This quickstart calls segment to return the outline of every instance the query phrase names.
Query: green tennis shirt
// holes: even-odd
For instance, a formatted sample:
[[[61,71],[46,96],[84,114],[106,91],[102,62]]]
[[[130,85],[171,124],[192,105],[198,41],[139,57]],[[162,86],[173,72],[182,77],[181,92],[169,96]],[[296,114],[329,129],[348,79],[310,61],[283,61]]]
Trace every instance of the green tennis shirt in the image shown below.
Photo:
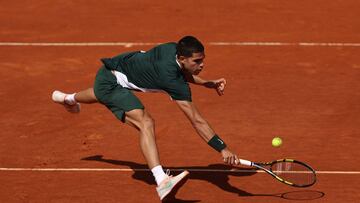
[[[176,60],[176,43],[166,43],[157,46],[145,52],[145,51],[128,52],[114,57],[101,59],[107,69],[112,70],[117,79],[118,84],[119,84],[126,88],[146,92],[151,92],[164,91],[169,94],[172,99],[177,100],[182,100],[191,101],[191,90]]]

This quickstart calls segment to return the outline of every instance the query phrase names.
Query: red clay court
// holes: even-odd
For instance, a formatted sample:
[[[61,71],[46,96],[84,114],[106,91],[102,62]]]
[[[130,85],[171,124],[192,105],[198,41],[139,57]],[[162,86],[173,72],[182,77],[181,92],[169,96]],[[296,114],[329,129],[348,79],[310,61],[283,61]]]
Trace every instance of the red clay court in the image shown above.
[[[125,51],[146,50],[158,43],[176,41],[184,35],[194,35],[202,41],[206,48],[206,64],[201,76],[208,79],[227,78],[225,95],[220,97],[213,91],[192,85],[193,99],[199,109],[214,129],[241,158],[256,161],[268,161],[280,158],[294,158],[308,163],[317,170],[318,181],[314,186],[305,189],[293,188],[280,183],[264,173],[246,172],[242,168],[223,165],[220,156],[200,139],[183,114],[165,94],[138,94],[147,109],[155,119],[157,140],[162,164],[176,173],[182,169],[189,169],[190,175],[189,180],[178,192],[172,202],[298,202],[355,202],[359,200],[360,114],[360,17],[360,2],[354,0],[276,1],[271,2],[263,0],[223,1],[96,1],[16,1],[0,2],[0,73],[1,79],[0,94],[1,98],[0,175],[0,202],[159,202],[151,172],[147,168],[139,148],[137,131],[122,124],[102,105],[82,105],[82,112],[77,115],[71,114],[52,102],[50,96],[53,90],[58,89],[68,92],[76,91],[92,86],[96,71],[101,66],[100,58],[113,56]],[[271,147],[271,139],[276,136],[282,137],[284,144],[279,148]]]

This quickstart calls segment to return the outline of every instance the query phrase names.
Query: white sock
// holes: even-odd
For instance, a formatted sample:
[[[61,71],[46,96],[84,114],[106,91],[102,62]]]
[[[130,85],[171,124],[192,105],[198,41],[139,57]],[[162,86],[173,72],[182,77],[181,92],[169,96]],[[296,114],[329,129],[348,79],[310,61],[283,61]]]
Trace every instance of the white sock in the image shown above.
[[[65,103],[70,104],[68,105],[73,105],[77,103],[75,99],[75,94],[77,93],[72,93],[74,94],[66,94],[64,101],[65,99]]]
[[[167,175],[165,174],[163,169],[161,165],[159,165],[151,169],[152,172],[154,177],[155,177],[155,180],[158,186],[159,186],[161,182],[165,179],[166,179]]]

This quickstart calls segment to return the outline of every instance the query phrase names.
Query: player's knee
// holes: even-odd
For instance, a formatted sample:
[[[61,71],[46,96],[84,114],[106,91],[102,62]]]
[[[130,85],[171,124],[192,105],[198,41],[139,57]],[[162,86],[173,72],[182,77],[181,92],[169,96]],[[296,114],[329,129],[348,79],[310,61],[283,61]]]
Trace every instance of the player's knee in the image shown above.
[[[143,110],[136,109],[126,113],[125,121],[132,126],[141,131],[149,130],[153,130],[155,125],[154,123],[154,119],[150,116],[150,114]]]
[[[154,123],[155,123],[153,118],[147,112],[143,111],[143,112],[137,116],[135,124],[140,131],[153,130],[155,125]]]
[[[155,121],[154,120],[149,114],[145,113],[141,120],[140,125],[140,129],[145,130],[151,130],[153,129],[155,125]]]

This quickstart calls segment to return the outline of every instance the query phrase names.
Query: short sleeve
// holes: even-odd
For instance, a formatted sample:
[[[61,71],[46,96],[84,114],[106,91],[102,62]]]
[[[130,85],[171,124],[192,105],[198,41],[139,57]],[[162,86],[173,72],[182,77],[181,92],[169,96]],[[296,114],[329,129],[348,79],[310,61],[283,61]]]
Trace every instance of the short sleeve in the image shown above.
[[[162,89],[168,93],[173,100],[192,101],[191,92],[191,90],[188,83],[183,80],[181,79],[183,78],[177,78],[179,79],[168,81],[169,82],[164,81],[163,83],[163,87]]]

